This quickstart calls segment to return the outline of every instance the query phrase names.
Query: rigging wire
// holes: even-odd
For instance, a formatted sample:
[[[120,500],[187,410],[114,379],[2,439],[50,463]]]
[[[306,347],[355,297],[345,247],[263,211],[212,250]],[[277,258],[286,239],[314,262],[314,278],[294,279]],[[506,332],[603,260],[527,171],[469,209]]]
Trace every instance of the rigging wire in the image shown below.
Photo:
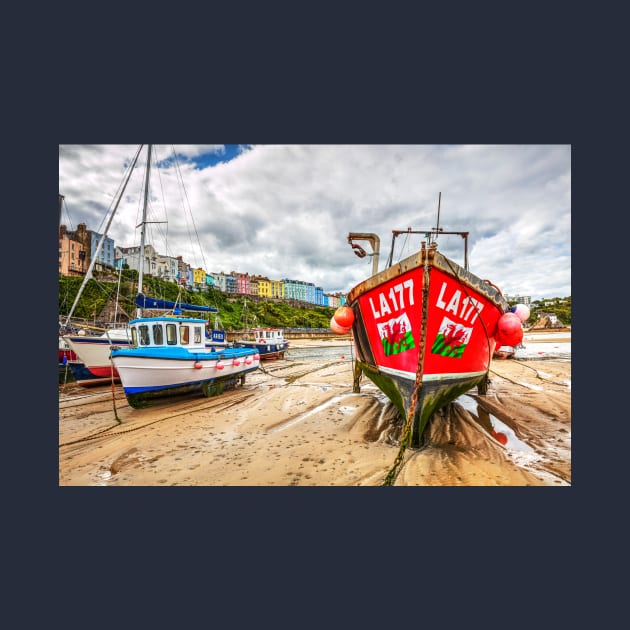
[[[188,210],[196,237],[202,262],[203,269],[207,269],[207,265],[201,244],[199,236],[192,212],[186,188],[184,184],[180,166],[174,146],[172,144],[173,150],[174,161],[176,168],[176,170],[184,197],[188,205],[183,209]],[[189,236],[192,246],[192,238],[190,235],[190,228],[189,230]],[[188,226],[188,220],[187,222],[187,228]]]
[[[69,211],[67,202],[64,195],[62,199],[62,206],[65,211],[68,222],[69,231],[74,232],[75,228]],[[62,219],[63,217],[63,209],[62,211]],[[60,222],[63,224],[63,221]]]
[[[162,201],[162,205],[164,212],[164,222],[155,220],[155,230],[164,244],[166,255],[175,258],[168,245],[168,228],[169,224],[168,217],[168,206],[166,199],[161,170],[158,166],[161,160],[157,156],[157,151],[158,147],[154,144],[154,151],[156,156],[154,159],[154,167],[153,171],[158,173],[157,174]],[[151,213],[157,220],[157,213],[153,213],[153,207],[150,202]],[[162,228],[162,223],[166,224],[166,228]]]

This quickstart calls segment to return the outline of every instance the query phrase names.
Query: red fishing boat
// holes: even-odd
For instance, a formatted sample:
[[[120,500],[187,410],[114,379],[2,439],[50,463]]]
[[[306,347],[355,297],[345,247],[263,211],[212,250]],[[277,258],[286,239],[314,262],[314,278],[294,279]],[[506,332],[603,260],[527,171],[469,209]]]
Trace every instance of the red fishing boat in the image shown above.
[[[359,392],[359,379],[363,373],[391,400],[406,421],[401,444],[418,447],[423,443],[423,433],[434,412],[476,386],[481,394],[486,394],[489,368],[495,347],[514,341],[519,333],[510,335],[507,329],[500,332],[499,322],[509,310],[509,304],[495,285],[470,273],[467,267],[467,232],[445,232],[438,228],[427,230],[409,230],[395,231],[387,268],[378,273],[378,238],[375,234],[351,233],[347,238],[360,258],[368,254],[353,240],[369,240],[374,250],[373,275],[353,288],[347,296],[346,307],[352,310],[340,324],[348,326],[351,320],[356,352],[354,391]],[[440,253],[431,238],[443,234],[460,234],[465,240],[465,262],[463,267]],[[424,234],[428,241],[423,241],[418,252],[392,265],[394,242],[399,234]]]

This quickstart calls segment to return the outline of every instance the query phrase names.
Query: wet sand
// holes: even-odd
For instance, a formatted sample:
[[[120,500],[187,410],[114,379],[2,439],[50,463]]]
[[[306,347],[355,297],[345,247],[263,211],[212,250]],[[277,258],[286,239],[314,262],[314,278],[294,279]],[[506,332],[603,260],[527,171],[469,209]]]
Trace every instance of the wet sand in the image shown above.
[[[392,405],[368,379],[361,379],[361,393],[352,393],[352,344],[347,338],[333,341],[292,341],[291,348],[323,345],[333,348],[326,357],[306,359],[297,358],[264,362],[263,369],[248,375],[245,385],[214,398],[194,397],[171,398],[139,411],[128,406],[121,386],[85,387],[69,384],[59,387],[59,486],[381,486],[400,452],[399,441],[403,424]],[[525,360],[494,360],[491,367],[491,382],[486,396],[478,396],[475,388],[433,416],[424,447],[407,450],[394,486],[567,486],[571,484],[571,358],[536,358]]]

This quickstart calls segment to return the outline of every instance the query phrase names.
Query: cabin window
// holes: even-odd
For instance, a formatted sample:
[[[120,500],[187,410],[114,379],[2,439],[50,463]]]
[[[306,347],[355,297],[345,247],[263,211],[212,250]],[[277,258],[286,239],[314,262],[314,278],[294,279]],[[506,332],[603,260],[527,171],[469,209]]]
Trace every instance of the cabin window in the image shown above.
[[[135,327],[133,328],[131,328],[131,345],[133,346],[137,346],[138,344],[137,335],[137,331]]]
[[[139,341],[140,345],[149,345],[150,343],[149,333],[149,329],[148,325],[141,325],[138,327]]]
[[[166,325],[166,337],[168,345],[177,345],[177,334],[176,325],[170,323]]]
[[[163,328],[161,324],[153,324],[153,337],[155,345],[164,345],[163,332]]]
[[[180,326],[180,343],[183,345],[188,345],[189,343],[189,330],[188,326]]]
[[[202,335],[201,330],[202,330],[200,326],[195,326],[194,329],[194,342],[195,344],[199,344],[201,343]]]

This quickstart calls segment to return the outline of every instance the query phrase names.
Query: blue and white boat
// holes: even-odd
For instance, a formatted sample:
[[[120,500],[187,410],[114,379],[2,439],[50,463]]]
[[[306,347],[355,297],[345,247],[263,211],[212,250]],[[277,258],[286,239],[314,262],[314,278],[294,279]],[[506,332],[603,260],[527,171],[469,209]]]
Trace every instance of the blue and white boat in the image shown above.
[[[282,359],[289,346],[289,342],[285,340],[282,328],[275,328],[258,326],[253,328],[248,328],[247,315],[247,300],[245,300],[243,307],[243,316],[245,324],[245,332],[242,337],[234,342],[234,347],[249,348],[256,350],[260,356],[261,360],[276,359]]]
[[[143,407],[152,399],[171,395],[198,391],[206,396],[214,396],[245,382],[245,375],[259,368],[260,356],[255,350],[247,348],[215,347],[206,345],[205,332],[206,320],[202,319],[163,315],[158,317],[144,317],[132,320],[130,326],[132,341],[129,347],[111,348],[111,359],[118,373],[128,402],[134,408]]]
[[[289,342],[285,340],[282,328],[270,328],[258,327],[250,330],[246,337],[239,339],[234,343],[235,347],[255,349],[263,360],[283,358],[285,353],[289,346]]]

